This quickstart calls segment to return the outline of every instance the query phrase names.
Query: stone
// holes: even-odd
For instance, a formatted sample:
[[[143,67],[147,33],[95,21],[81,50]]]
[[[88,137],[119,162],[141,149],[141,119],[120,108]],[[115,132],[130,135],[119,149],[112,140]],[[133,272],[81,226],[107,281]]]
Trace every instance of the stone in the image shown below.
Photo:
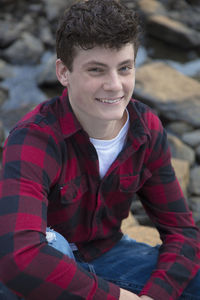
[[[193,216],[195,223],[198,225],[196,226],[200,226],[200,197],[196,196],[192,196],[194,197],[190,197],[189,200],[189,206],[193,213]]]
[[[67,7],[71,5],[74,1],[75,0],[71,0],[65,1],[67,0],[44,0],[45,6],[45,10],[48,20],[51,21],[58,19],[62,14]]]
[[[146,15],[164,14],[166,13],[166,11],[164,7],[161,2],[160,2],[156,0],[140,0],[138,3],[138,8]]]
[[[166,118],[171,121],[183,121],[194,127],[200,126],[200,83],[196,80],[182,74],[163,62],[151,62],[153,63],[148,63],[139,67],[136,72],[136,83],[134,93],[135,97],[156,109]]]
[[[136,241],[146,243],[153,246],[157,245],[162,243],[159,236],[157,229],[149,226],[142,226],[138,224],[137,219],[133,216],[131,212],[130,212],[128,217],[122,221],[122,224],[121,229],[123,233],[136,240]]]
[[[172,158],[172,165],[175,171],[175,173],[179,182],[183,192],[186,198],[187,198],[187,193],[189,185],[190,171],[190,165],[188,161],[182,159]]]
[[[196,31],[193,29],[191,29],[182,23],[178,21],[176,21],[166,16],[160,15],[152,15],[148,17],[147,23],[147,27],[148,33],[155,37],[177,46],[188,49],[191,48],[200,46],[200,33]]]
[[[9,64],[4,61],[5,60],[0,59],[0,80],[5,80],[7,78],[14,76],[14,74],[13,67]]]
[[[122,230],[123,233],[128,235],[129,237],[134,239],[138,242],[146,243],[152,246],[155,246],[161,244],[162,242],[160,238],[159,234],[156,228],[153,228],[148,226],[144,226],[138,225],[139,226],[134,226],[126,228],[124,231]]]
[[[26,33],[23,33],[20,39],[19,39],[8,48],[5,50],[4,55],[6,59],[10,62],[14,64],[35,64],[39,62],[40,58],[44,51],[44,47],[41,41],[28,32],[24,32]]]
[[[49,47],[51,47],[55,45],[55,37],[54,37],[49,25],[48,24],[44,18],[40,18],[39,23],[40,21],[40,25],[39,26],[41,29],[39,33],[39,37],[42,42]]]
[[[5,133],[2,121],[0,119],[0,148],[3,147],[3,144],[5,140]]]
[[[39,86],[45,86],[58,84],[58,80],[56,75],[55,64],[56,60],[56,56],[57,55],[53,54],[43,63],[41,71],[38,75],[37,78],[37,82]]]
[[[171,134],[168,134],[168,138],[170,149],[172,154],[172,158],[176,158],[187,161],[188,162],[190,166],[194,164],[195,160],[195,151],[191,148],[183,143],[179,138]]]
[[[170,123],[165,127],[167,131],[180,137],[181,136],[185,133],[189,132],[193,130],[193,127],[190,125],[182,121],[178,121],[176,122],[172,122]]]
[[[190,174],[190,184],[189,189],[192,195],[200,195],[200,166],[196,166],[192,168]]]
[[[196,129],[198,130],[195,130],[191,132],[186,133],[182,135],[182,141],[190,146],[194,148],[200,145],[200,129]]]
[[[0,108],[4,102],[8,99],[8,95],[9,93],[8,89],[2,86],[0,86]]]
[[[199,145],[196,149],[196,153],[197,161],[198,162],[200,163],[200,147]]]
[[[130,212],[128,217],[122,221],[122,223],[121,228],[123,232],[125,231],[130,227],[139,225],[137,221],[133,216],[131,212]]]
[[[24,29],[22,23],[15,23],[14,21],[8,20],[1,20],[0,23],[0,48],[4,48],[9,46],[20,37],[22,30]]]

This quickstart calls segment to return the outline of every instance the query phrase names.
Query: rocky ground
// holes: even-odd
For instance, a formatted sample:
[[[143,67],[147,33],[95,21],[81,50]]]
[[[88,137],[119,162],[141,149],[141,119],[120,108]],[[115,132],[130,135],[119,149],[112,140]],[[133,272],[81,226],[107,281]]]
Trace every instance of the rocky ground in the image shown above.
[[[168,136],[173,158],[172,162],[197,224],[200,226],[200,17],[200,0],[134,0],[123,0],[124,3],[132,9],[137,9],[141,17],[143,31],[137,61],[136,83],[134,97],[151,106],[158,114],[168,132]],[[74,1],[72,0],[1,0],[0,23],[0,137],[1,148],[10,129],[21,116],[43,100],[61,91],[61,87],[57,81],[55,73],[55,35],[58,17],[65,7]],[[143,227],[143,225],[152,226],[137,197],[132,203],[132,211],[136,217],[135,221],[138,225],[125,221],[123,227],[132,236],[143,239],[151,237],[150,241],[160,242],[155,228]]]

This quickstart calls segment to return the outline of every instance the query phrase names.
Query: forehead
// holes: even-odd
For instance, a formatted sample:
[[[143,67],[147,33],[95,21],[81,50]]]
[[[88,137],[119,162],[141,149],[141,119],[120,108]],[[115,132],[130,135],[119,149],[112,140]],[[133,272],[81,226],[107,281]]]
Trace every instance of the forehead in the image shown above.
[[[78,65],[79,67],[94,63],[94,62],[98,62],[106,65],[119,64],[123,62],[124,61],[130,60],[134,60],[134,45],[129,43],[125,45],[118,49],[113,48],[109,48],[102,46],[95,46],[94,48],[86,50],[78,48],[76,48],[76,54],[73,63],[74,67]]]

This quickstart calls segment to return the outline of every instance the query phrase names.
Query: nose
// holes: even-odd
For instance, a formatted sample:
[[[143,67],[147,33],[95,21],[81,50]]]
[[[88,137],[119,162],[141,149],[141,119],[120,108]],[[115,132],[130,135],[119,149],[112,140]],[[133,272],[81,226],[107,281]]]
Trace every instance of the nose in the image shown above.
[[[113,73],[108,74],[106,77],[105,81],[103,85],[104,90],[107,91],[118,91],[122,89],[122,83],[120,75],[116,72],[111,72]]]

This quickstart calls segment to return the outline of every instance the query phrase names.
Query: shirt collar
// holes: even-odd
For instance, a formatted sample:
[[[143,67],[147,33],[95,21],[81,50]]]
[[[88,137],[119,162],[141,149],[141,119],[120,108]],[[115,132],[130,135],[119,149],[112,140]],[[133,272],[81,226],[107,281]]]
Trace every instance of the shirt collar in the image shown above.
[[[150,132],[145,122],[144,121],[144,117],[141,115],[147,111],[144,105],[141,105],[140,102],[132,98],[127,107],[130,117],[130,125],[128,135],[128,139],[135,149],[136,149],[147,140],[147,136],[150,136]],[[62,94],[60,97],[61,104],[60,119],[60,124],[62,133],[65,138],[70,136],[83,129],[81,125],[77,119],[72,109],[68,96],[67,89],[64,89]]]
[[[146,122],[145,121],[146,117],[148,117],[144,115],[149,113],[147,112],[149,111],[145,105],[139,101],[135,100],[136,99],[131,99],[129,103],[127,108],[129,112],[130,120],[130,124],[128,134],[127,142],[127,146],[128,146],[132,145],[135,150],[136,150],[143,144],[147,141],[148,137],[150,138],[151,134]]]

